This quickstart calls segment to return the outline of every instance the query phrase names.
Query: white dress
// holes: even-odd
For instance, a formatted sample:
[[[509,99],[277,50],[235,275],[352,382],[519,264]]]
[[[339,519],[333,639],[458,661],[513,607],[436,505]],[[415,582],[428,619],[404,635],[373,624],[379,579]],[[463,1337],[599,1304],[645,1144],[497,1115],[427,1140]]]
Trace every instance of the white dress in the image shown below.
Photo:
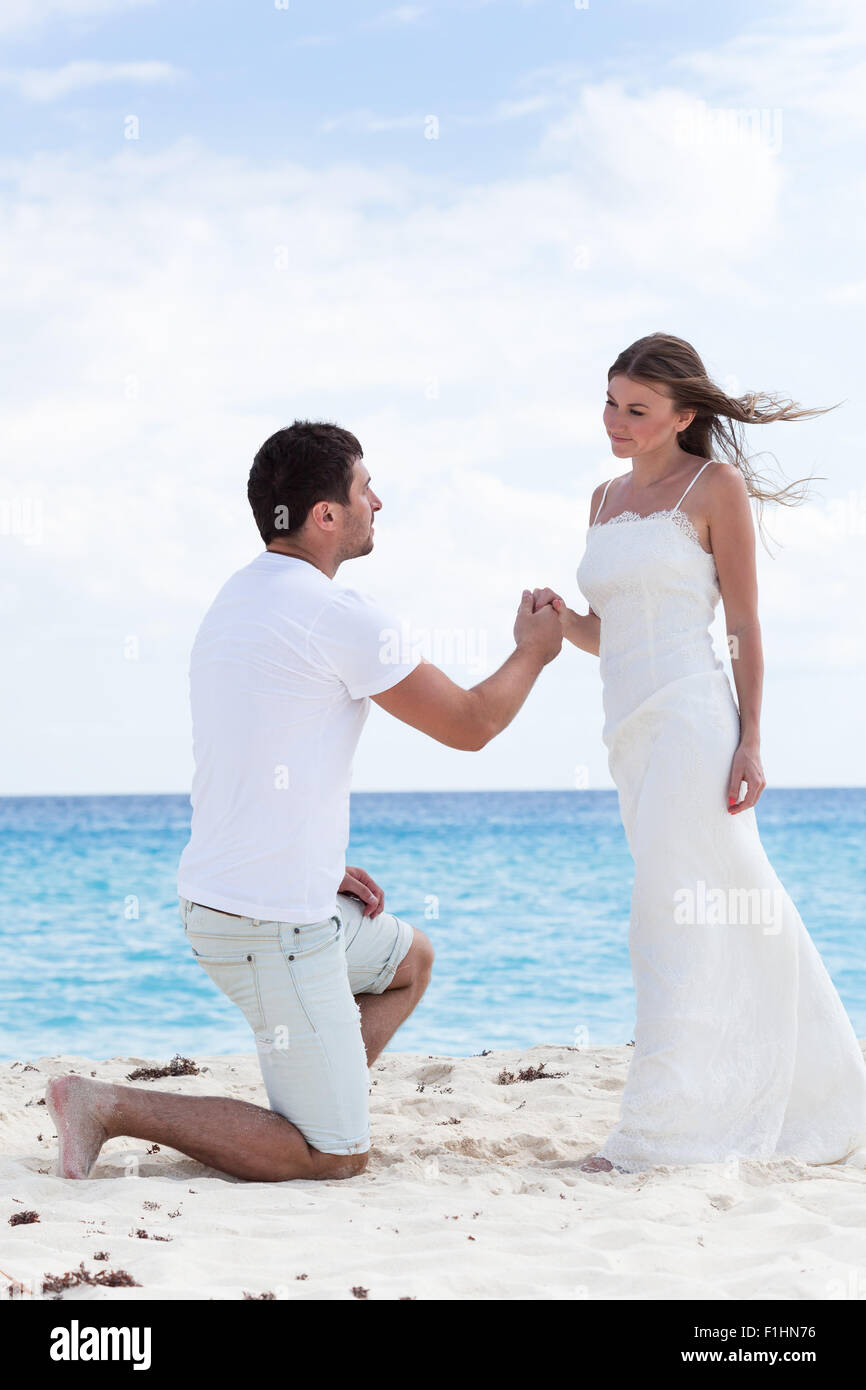
[[[866,1066],[850,1021],[805,926],[763,851],[753,808],[731,816],[726,809],[731,762],[739,740],[739,716],[727,675],[714,652],[708,629],[720,596],[714,556],[704,551],[691,520],[680,509],[685,493],[675,507],[644,516],[628,511],[596,525],[604,498],[587,533],[587,548],[577,572],[579,587],[600,619],[600,660],[605,718],[603,737],[635,868],[629,943],[637,1005],[635,1042],[617,1124],[599,1152],[625,1172],[654,1166],[788,1155],[812,1163],[863,1162],[866,1143]]]

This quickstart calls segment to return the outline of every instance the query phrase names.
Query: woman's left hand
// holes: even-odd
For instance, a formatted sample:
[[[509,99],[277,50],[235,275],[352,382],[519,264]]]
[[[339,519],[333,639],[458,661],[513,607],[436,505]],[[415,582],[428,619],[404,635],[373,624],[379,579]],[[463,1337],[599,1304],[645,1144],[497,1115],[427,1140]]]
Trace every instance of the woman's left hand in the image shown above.
[[[754,806],[766,785],[758,748],[754,745],[741,743],[736,750],[732,764],[728,792],[728,812],[733,815]],[[742,801],[738,800],[741,782],[747,783],[747,792]]]

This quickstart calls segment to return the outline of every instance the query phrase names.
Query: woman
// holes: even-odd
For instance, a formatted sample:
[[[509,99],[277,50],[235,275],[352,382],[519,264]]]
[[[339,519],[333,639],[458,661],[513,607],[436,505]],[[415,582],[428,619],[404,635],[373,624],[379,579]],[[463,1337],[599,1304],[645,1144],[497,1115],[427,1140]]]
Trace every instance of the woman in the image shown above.
[[[679,338],[655,333],[626,348],[610,369],[604,420],[615,459],[631,460],[631,470],[595,488],[585,553],[576,575],[590,612],[579,616],[550,590],[535,591],[535,607],[552,601],[570,642],[600,657],[605,716],[604,738],[635,870],[629,942],[637,1001],[636,1039],[617,1126],[585,1168],[636,1171],[652,1166],[788,1155],[813,1163],[841,1162],[866,1144],[866,1066],[849,1019],[803,923],[762,849],[753,808],[765,785],[760,756],[761,640],[757,612],[755,541],[749,498],[789,502],[799,496],[796,483],[773,493],[750,467],[738,426],[821,414],[763,394],[731,399],[710,381],[695,349]],[[738,705],[707,631],[720,595],[723,599]]]

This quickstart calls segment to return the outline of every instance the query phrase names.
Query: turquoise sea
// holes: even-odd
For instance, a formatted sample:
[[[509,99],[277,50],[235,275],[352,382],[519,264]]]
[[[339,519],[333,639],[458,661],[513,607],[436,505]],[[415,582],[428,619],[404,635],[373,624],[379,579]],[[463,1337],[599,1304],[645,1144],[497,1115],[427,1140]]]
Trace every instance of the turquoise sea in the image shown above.
[[[624,1043],[633,1037],[633,1005],[627,939],[632,866],[618,815],[616,792],[601,791],[354,793],[349,861],[365,867],[386,891],[386,907],[429,932],[438,958],[428,994],[391,1044],[397,1050],[458,1055],[543,1042]],[[176,863],[188,836],[189,802],[185,795],[0,798],[0,943],[5,967],[0,974],[0,1058],[22,1060],[61,1052],[97,1058],[252,1051],[252,1038],[242,1018],[191,959],[177,912]],[[861,1037],[866,1036],[866,946],[864,942],[866,789],[767,790],[757,808],[762,838],[775,868],[796,903]]]

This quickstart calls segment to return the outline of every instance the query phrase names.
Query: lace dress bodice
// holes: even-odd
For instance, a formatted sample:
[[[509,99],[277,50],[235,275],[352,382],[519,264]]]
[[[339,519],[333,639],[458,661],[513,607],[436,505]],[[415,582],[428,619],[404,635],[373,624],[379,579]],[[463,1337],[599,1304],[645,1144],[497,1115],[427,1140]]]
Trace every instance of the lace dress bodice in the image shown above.
[[[709,631],[720,595],[714,556],[703,550],[691,519],[677,507],[645,516],[623,511],[605,523],[591,525],[587,533],[587,547],[577,571],[578,586],[601,621],[599,658],[603,689],[606,739],[616,725],[659,688],[684,676],[721,669]]]

